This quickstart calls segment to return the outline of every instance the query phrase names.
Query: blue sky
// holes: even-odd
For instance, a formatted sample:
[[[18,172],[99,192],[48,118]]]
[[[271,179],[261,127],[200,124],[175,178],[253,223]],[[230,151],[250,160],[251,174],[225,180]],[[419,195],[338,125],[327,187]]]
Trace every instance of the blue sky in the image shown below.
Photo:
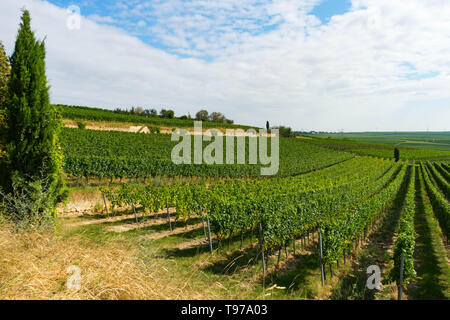
[[[178,25],[174,26],[171,19],[180,18],[180,22],[201,15],[206,22],[217,18],[217,13],[198,3],[194,0],[180,0],[174,1],[174,6],[168,7],[165,2],[160,0],[146,1],[127,0],[111,1],[103,1],[83,0],[79,1],[65,0],[49,0],[49,2],[61,7],[67,7],[71,5],[77,5],[81,10],[81,15],[94,20],[101,24],[111,25],[120,28],[137,37],[151,46],[161,49],[184,58],[195,56],[210,62],[215,58],[215,54],[198,48],[191,37],[198,37],[204,35],[206,41],[214,39],[232,30],[243,34],[258,35],[272,32],[278,28],[284,21],[278,14],[265,12],[267,3],[276,3],[276,1],[257,0],[249,2],[238,8],[230,8],[222,7],[223,13],[228,15],[222,22],[215,24],[208,30],[193,26],[184,28],[190,34],[184,38],[184,46],[171,40],[171,36],[179,37]],[[325,25],[333,16],[343,14],[349,11],[351,7],[351,0],[312,0],[310,5],[305,6],[304,12],[318,18]],[[244,14],[239,14],[237,10],[242,10]]]
[[[340,15],[344,14],[350,10],[351,6],[351,0],[325,0],[316,6],[315,6],[311,13],[319,18],[323,23],[327,23],[332,17],[336,15]]]
[[[201,109],[220,112],[237,123],[264,126],[267,120],[272,124],[290,126],[294,129],[329,131],[360,131],[441,130],[447,127],[450,116],[450,65],[449,61],[450,51],[450,1],[432,0],[316,0],[114,0],[103,1],[83,0],[78,1],[56,0],[0,0],[0,38],[8,54],[12,53],[22,7],[30,9],[33,28],[40,39],[45,37],[47,74],[52,102],[112,109],[139,106],[150,108],[173,108],[177,116],[195,113]],[[71,4],[79,5],[82,16],[80,29],[68,28],[70,16],[66,9]]]

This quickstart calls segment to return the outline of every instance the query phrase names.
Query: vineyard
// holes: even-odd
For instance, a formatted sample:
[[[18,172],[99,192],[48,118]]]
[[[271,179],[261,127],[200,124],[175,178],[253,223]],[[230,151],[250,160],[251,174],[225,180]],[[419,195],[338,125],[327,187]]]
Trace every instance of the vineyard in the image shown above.
[[[430,224],[436,221],[434,237],[439,240],[430,245],[431,252],[443,252],[445,257],[440,257],[439,278],[429,286],[439,291],[438,298],[449,298],[450,271],[447,258],[450,220],[448,162],[422,162],[417,165],[372,157],[355,157],[319,170],[301,175],[263,179],[240,179],[209,181],[201,180],[189,181],[173,180],[147,184],[125,183],[100,189],[105,197],[105,214],[119,217],[124,209],[134,211],[134,218],[129,220],[107,223],[108,228],[118,227],[122,224],[135,226],[126,233],[131,237],[145,237],[152,223],[163,217],[161,224],[168,233],[157,240],[163,243],[166,238],[178,239],[179,245],[183,247],[182,241],[196,242],[186,253],[189,261],[210,255],[222,260],[224,265],[237,263],[232,256],[247,261],[245,266],[235,267],[235,271],[241,278],[243,270],[252,274],[264,275],[264,282],[277,283],[284,280],[279,276],[284,264],[299,259],[312,259],[309,266],[320,280],[320,265],[323,269],[324,284],[336,285],[344,280],[352,262],[371,245],[372,237],[383,230],[385,221],[389,216],[392,232],[388,242],[393,254],[383,253],[383,263],[387,269],[384,282],[386,286],[393,285],[412,295],[416,294],[413,288],[422,282],[421,236],[424,237],[416,219],[427,218]],[[306,267],[299,264],[297,269],[289,271],[296,282],[294,274]],[[261,253],[265,255],[264,266],[261,267]],[[318,256],[319,248],[319,238],[322,255]]]
[[[95,211],[103,213],[95,219],[76,218],[77,223],[89,223],[86,229],[112,239],[124,234],[133,241],[146,241],[143,247],[163,246],[154,252],[158,257],[171,257],[185,266],[208,257],[216,262],[200,270],[225,282],[250,281],[255,286],[247,295],[260,298],[269,284],[273,286],[286,281],[286,293],[271,292],[269,296],[281,298],[298,294],[299,286],[308,287],[305,297],[314,298],[324,295],[310,284],[318,281],[327,294],[324,298],[386,299],[417,298],[429,295],[441,299],[450,299],[449,233],[450,229],[450,174],[449,153],[443,151],[400,148],[400,162],[393,160],[394,146],[347,140],[280,138],[280,167],[276,176],[260,179],[260,165],[249,164],[251,138],[245,137],[245,164],[175,165],[171,159],[171,151],[176,144],[168,134],[139,134],[116,131],[99,131],[64,128],[59,136],[65,159],[65,171],[70,178],[108,180],[96,189],[101,195],[101,206]],[[369,293],[362,284],[367,274],[361,267],[376,264],[383,268],[383,290]],[[301,284],[298,278],[306,269],[311,276]],[[284,269],[294,263],[297,267]],[[209,142],[203,140],[203,149]]]
[[[61,144],[65,154],[65,172],[75,177],[122,178],[139,178],[160,176],[173,177],[177,176],[198,177],[231,177],[236,178],[260,176],[261,165],[249,165],[249,137],[245,137],[246,164],[224,165],[219,164],[213,165],[175,165],[171,159],[171,150],[178,142],[171,142],[171,136],[164,134],[138,134],[114,131],[105,131],[83,130],[64,128],[60,136]],[[350,153],[339,152],[318,147],[293,138],[280,138],[280,166],[278,176],[288,176],[308,172],[347,160],[354,156]],[[203,147],[209,143],[204,141]],[[236,157],[237,148],[234,148]],[[224,153],[226,148],[224,143]]]

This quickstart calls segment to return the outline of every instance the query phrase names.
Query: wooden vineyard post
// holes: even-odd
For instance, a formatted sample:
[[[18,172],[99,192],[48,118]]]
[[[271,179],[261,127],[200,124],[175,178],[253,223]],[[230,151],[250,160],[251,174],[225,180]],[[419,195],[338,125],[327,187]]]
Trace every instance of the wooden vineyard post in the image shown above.
[[[200,206],[200,213],[202,221],[202,223],[204,234],[205,239],[207,239],[206,230],[205,224],[204,222],[204,218],[202,210],[202,206]]]
[[[135,207],[133,201],[131,201],[132,208],[134,213],[136,224],[138,224],[138,220]]]
[[[172,233],[172,227],[171,223],[170,214],[168,203],[168,201],[166,201],[167,217],[169,225],[170,230]]]
[[[319,242],[320,258],[321,276],[322,285],[323,287],[325,283],[324,272],[323,257],[322,239],[322,235],[320,231],[319,232]]]
[[[265,287],[265,276],[266,270],[265,265],[265,258],[264,253],[263,240],[262,229],[262,225],[263,224],[259,223],[259,236],[261,252],[262,259],[263,275],[263,291]]]
[[[212,241],[211,236],[210,223],[208,214],[206,212],[207,223],[208,233],[208,237],[210,249],[210,253],[212,254],[213,252]]]
[[[106,201],[105,196],[102,192],[103,201],[104,201],[105,208],[107,215],[108,219],[109,218],[109,214]]]
[[[398,287],[398,300],[402,300],[403,286],[403,278],[404,260],[404,256],[402,252],[401,256],[400,271],[400,275]]]

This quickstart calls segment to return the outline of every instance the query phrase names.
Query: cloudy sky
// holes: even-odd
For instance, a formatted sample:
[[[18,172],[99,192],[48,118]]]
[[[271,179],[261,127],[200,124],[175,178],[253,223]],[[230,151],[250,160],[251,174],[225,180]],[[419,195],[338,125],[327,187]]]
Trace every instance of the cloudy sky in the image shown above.
[[[0,0],[0,39],[5,45],[8,55],[12,54],[22,6],[29,9],[32,17],[32,26],[39,38],[46,37],[47,59],[47,74],[51,87],[51,102],[109,108],[139,106],[156,108],[167,107],[174,108],[176,115],[193,114],[201,108],[221,112],[238,123],[264,126],[267,119],[272,124],[288,125],[297,130],[358,131],[409,130],[450,130],[450,0],[158,0],[142,1],[132,0],[110,1],[22,0]],[[75,28],[73,12],[67,8],[74,4],[80,9],[81,19],[80,28]]]

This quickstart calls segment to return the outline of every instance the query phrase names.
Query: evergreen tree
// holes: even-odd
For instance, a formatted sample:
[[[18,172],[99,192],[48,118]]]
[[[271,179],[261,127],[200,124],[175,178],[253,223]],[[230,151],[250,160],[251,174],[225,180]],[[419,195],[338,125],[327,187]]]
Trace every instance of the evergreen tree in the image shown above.
[[[400,159],[400,152],[398,148],[395,148],[394,151],[394,157],[396,162],[398,162]]]
[[[10,66],[9,61],[6,55],[2,42],[0,40],[0,158],[4,152],[6,121],[6,112],[8,96],[8,84],[10,73]]]
[[[266,129],[268,133],[270,128],[269,122],[270,121],[266,121]]]
[[[62,177],[62,164],[63,160],[58,141],[58,134],[61,124],[60,117],[54,106],[50,105],[49,96],[49,89],[45,73],[45,49],[44,42],[36,40],[30,26],[30,15],[27,10],[23,10],[20,27],[18,33],[13,54],[11,58],[11,73],[8,87],[7,122],[7,161],[8,176],[6,178],[5,189],[7,193],[14,194],[26,195],[31,207],[27,212],[22,208],[16,212],[10,208],[13,220],[32,220],[31,223],[38,224],[53,217],[56,212],[56,204],[61,201],[65,192]]]

